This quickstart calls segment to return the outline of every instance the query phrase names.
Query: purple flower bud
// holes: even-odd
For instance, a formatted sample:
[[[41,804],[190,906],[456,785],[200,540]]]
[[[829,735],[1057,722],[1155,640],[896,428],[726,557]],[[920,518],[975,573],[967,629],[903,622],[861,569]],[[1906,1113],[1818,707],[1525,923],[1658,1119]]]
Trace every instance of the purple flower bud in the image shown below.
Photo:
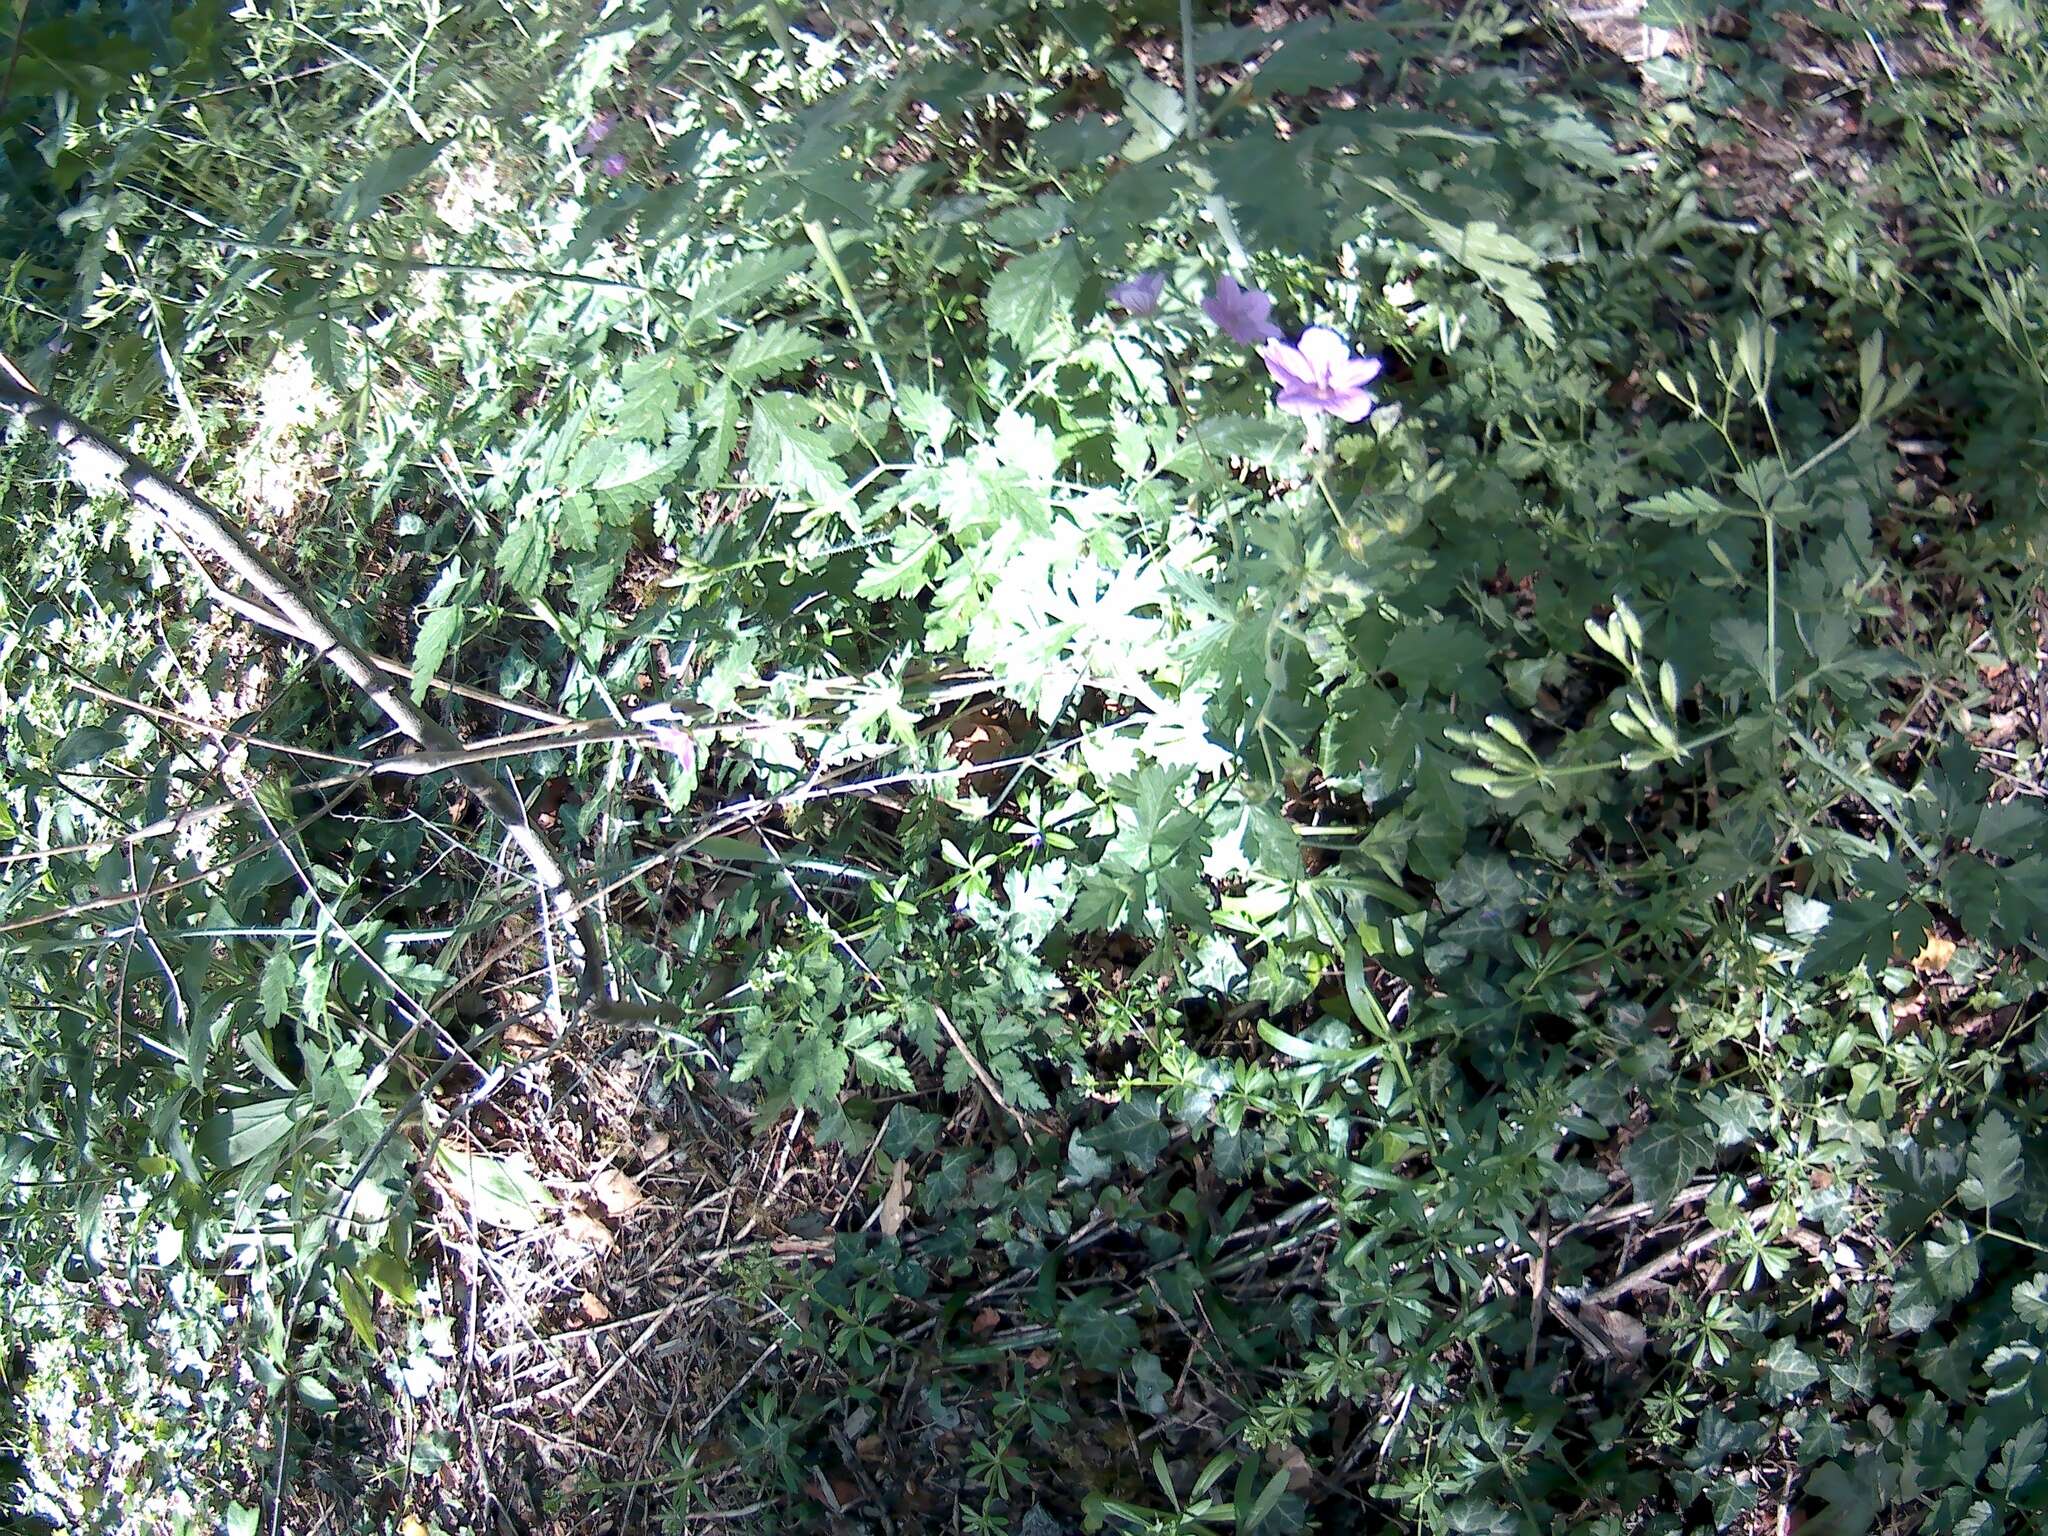
[[[1160,271],[1151,271],[1136,275],[1110,288],[1107,295],[1111,300],[1132,315],[1149,316],[1156,311],[1164,292],[1167,274]]]
[[[1378,402],[1366,387],[1380,375],[1383,364],[1378,357],[1353,358],[1345,339],[1328,328],[1312,327],[1305,331],[1294,345],[1271,339],[1260,350],[1260,356],[1279,386],[1276,403],[1282,410],[1307,418],[1326,413],[1348,422],[1363,420]]]
[[[629,160],[625,154],[614,151],[603,158],[599,163],[599,168],[607,177],[617,178],[625,174],[629,166]]]
[[[1213,292],[1202,304],[1204,311],[1225,334],[1243,345],[1256,345],[1261,342],[1281,338],[1282,332],[1269,319],[1274,300],[1263,292],[1242,287],[1226,273],[1219,276]]]
[[[609,136],[619,121],[617,114],[610,111],[601,111],[593,118],[587,127],[580,143],[580,151],[586,154],[593,153]]]

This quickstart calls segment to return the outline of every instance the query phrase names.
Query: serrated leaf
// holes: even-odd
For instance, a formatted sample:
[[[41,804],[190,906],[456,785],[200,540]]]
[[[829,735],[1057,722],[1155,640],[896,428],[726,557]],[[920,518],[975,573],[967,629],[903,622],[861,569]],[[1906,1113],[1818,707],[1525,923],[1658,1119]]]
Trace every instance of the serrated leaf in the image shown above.
[[[2018,1193],[2021,1161],[2021,1142],[2011,1124],[2002,1113],[1994,1109],[1987,1114],[1976,1130],[1966,1164],[1966,1177],[1959,1189],[1959,1198],[1969,1208],[1988,1211]]]
[[[2035,1329],[2048,1329],[2048,1271],[2040,1271],[2014,1288],[2013,1296],[2015,1312],[2024,1323]]]
[[[853,1066],[860,1077],[869,1083],[902,1092],[911,1092],[915,1086],[910,1073],[894,1047],[885,1041],[871,1040],[850,1047]]]
[[[1976,1286],[1980,1272],[1980,1260],[1977,1241],[1968,1230],[1946,1226],[1941,1235],[1930,1237],[1923,1247],[1927,1273],[1937,1295],[1949,1300],[1957,1300],[1969,1294]]]
[[[885,600],[909,595],[922,590],[930,584],[935,566],[943,550],[943,542],[938,534],[917,524],[902,524],[893,530],[888,548],[870,555],[868,565],[856,585],[857,594],[870,600]]]
[[[1063,241],[1011,260],[991,281],[986,301],[986,316],[992,332],[1012,342],[1027,359],[1034,360],[1058,350],[1068,340],[1083,270],[1079,250],[1072,241]]]
[[[632,359],[623,366],[619,377],[620,399],[610,418],[613,425],[623,437],[657,441],[664,439],[675,423],[680,400],[681,374],[673,353],[657,352]]]
[[[1177,87],[1133,69],[1122,82],[1128,120],[1133,128],[1123,147],[1123,159],[1134,164],[1159,154],[1179,140],[1187,122],[1185,98]]]
[[[824,507],[847,501],[848,484],[823,435],[814,427],[815,409],[800,397],[783,391],[757,397],[753,404],[747,446],[748,475],[755,482]]]
[[[539,518],[531,514],[522,514],[514,519],[508,527],[493,557],[494,566],[508,587],[519,595],[529,597],[537,595],[545,583],[549,557],[549,540],[547,530]]]
[[[1425,217],[1422,222],[1434,244],[1474,274],[1543,344],[1556,344],[1555,325],[1532,269],[1542,260],[1536,251],[1489,220],[1476,220],[1459,227]]]
[[[260,1001],[265,1024],[273,1028],[284,1018],[290,1008],[298,968],[288,947],[275,950],[266,961],[260,977]]]
[[[377,213],[383,199],[402,189],[432,165],[450,140],[442,139],[399,148],[379,159],[337,195],[330,216],[339,226],[354,223]]]
[[[1997,1462],[1986,1474],[1986,1481],[1994,1490],[2010,1495],[2031,1479],[2042,1463],[2044,1450],[2048,1448],[2048,1427],[2038,1419],[2031,1419],[2020,1427],[2004,1446]]]
[[[686,323],[691,327],[737,318],[747,304],[811,263],[816,253],[807,245],[747,255],[736,261],[715,266],[691,296]]]
[[[800,369],[818,354],[818,345],[814,339],[782,321],[775,321],[763,326],[746,330],[736,339],[725,360],[725,374],[735,385],[741,388]]]
[[[464,622],[464,611],[460,606],[450,605],[429,610],[415,638],[411,668],[411,694],[415,704],[423,700],[460,633]]]
[[[318,1376],[309,1374],[299,1377],[296,1384],[297,1395],[310,1411],[321,1416],[330,1416],[339,1410],[339,1400],[333,1390]]]
[[[900,389],[896,415],[906,430],[934,445],[943,445],[951,435],[956,423],[955,413],[939,394],[915,385],[905,385]]]
[[[1710,530],[1736,515],[1736,511],[1705,491],[1694,488],[1680,488],[1628,503],[1627,510],[1634,515],[1659,522],[1682,526],[1695,526]]]

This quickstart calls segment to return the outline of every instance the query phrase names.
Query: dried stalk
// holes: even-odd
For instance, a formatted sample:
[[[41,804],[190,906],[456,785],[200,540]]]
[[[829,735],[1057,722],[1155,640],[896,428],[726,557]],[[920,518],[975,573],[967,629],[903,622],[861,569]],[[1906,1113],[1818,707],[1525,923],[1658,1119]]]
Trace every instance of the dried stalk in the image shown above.
[[[304,594],[222,513],[184,486],[170,480],[42,395],[11,360],[0,354],[0,407],[49,437],[76,477],[90,485],[118,489],[135,505],[164,519],[176,531],[221,559],[271,609],[291,625],[297,638],[343,675],[403,734],[438,759],[493,813],[528,862],[549,908],[570,933],[581,973],[577,1004],[614,997],[607,940],[599,917],[546,839],[527,822],[523,803],[507,785],[470,757],[463,742],[400,691],[370,657],[340,632],[318,603]]]

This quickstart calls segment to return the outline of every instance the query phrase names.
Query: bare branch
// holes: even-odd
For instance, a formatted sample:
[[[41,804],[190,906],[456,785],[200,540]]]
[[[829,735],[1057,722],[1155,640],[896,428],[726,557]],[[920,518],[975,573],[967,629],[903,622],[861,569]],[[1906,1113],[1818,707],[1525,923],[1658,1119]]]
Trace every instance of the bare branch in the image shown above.
[[[578,1003],[614,997],[607,939],[599,917],[544,836],[527,822],[523,803],[502,780],[468,757],[463,741],[422,710],[366,654],[338,630],[320,605],[302,592],[224,515],[190,490],[164,476],[42,395],[12,361],[0,356],[0,406],[50,438],[74,474],[88,484],[120,490],[132,503],[163,518],[170,526],[220,559],[321,658],[345,676],[395,727],[427,752],[446,756],[448,769],[485,804],[526,858],[550,908],[572,936],[581,970]]]

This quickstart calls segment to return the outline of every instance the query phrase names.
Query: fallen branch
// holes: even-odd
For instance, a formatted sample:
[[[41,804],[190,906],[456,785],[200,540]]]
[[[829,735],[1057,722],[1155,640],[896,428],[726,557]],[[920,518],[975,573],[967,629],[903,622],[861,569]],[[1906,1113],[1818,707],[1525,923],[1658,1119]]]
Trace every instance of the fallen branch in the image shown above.
[[[548,906],[569,933],[581,971],[577,1004],[614,997],[608,947],[601,920],[546,839],[528,823],[521,799],[466,752],[465,743],[418,707],[361,649],[340,632],[317,602],[303,594],[225,515],[185,487],[169,479],[43,396],[11,360],[0,354],[0,407],[48,437],[81,482],[119,490],[135,505],[158,516],[185,537],[218,557],[317,654],[349,680],[398,730],[427,752],[443,758],[448,768],[495,816],[529,863]]]

